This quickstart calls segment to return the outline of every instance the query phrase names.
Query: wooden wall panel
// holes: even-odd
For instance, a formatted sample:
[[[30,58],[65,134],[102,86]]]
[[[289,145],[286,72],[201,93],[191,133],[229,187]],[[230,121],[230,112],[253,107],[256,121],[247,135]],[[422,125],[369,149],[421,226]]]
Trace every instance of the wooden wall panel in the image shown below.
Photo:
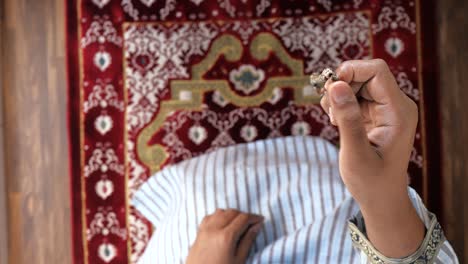
[[[440,71],[441,107],[442,112],[443,142],[442,148],[443,160],[443,205],[444,213],[442,217],[445,224],[444,228],[447,236],[455,248],[461,263],[468,263],[468,16],[468,2],[456,0],[439,1],[438,15],[439,27],[439,43]]]
[[[0,99],[0,264],[7,263],[8,255],[7,241],[8,237],[7,228],[7,224],[6,220],[7,218],[6,199],[6,195],[4,163],[4,146],[3,142],[4,138],[3,132],[4,128],[3,115],[3,100]],[[2,61],[3,55],[3,28],[4,20],[3,9],[3,5],[0,1],[0,96],[3,92],[3,65]]]
[[[65,26],[64,5],[66,0],[3,0],[5,18],[4,16],[2,41],[5,51],[3,59],[4,86],[2,99],[5,107],[4,121],[5,153],[9,240],[9,263],[15,264],[28,263],[46,264],[53,263],[71,263],[70,212],[68,158],[66,124],[66,101]]]

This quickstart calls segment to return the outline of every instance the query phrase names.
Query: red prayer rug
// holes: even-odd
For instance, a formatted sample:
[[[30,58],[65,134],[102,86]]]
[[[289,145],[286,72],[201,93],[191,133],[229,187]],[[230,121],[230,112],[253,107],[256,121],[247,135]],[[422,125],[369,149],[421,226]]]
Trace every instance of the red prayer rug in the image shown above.
[[[144,250],[153,230],[151,223],[129,205],[132,194],[155,172],[166,166],[224,146],[267,138],[291,135],[314,135],[338,143],[338,133],[318,104],[319,98],[309,83],[309,75],[326,67],[337,67],[343,60],[381,58],[387,61],[402,90],[420,105],[421,115],[409,169],[412,184],[427,200],[429,172],[437,185],[438,170],[437,93],[433,68],[432,42],[422,40],[432,38],[432,31],[424,29],[432,20],[419,0],[402,1],[366,0],[283,0],[69,0],[67,4],[67,32],[69,99],[69,127],[70,141],[73,248],[75,263],[135,263]]]

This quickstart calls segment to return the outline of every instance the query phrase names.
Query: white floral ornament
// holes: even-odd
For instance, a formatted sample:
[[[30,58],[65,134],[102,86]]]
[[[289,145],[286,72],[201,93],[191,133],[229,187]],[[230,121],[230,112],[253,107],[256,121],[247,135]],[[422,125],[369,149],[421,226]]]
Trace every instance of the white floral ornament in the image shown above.
[[[83,104],[83,109],[85,113],[94,108],[99,106],[102,108],[106,108],[111,106],[122,112],[124,111],[124,104],[123,100],[119,99],[119,96],[113,84],[104,81],[100,79],[97,79],[92,91],[88,96],[87,100]]]
[[[269,101],[271,104],[275,104],[280,100],[283,95],[283,91],[279,88],[277,87],[275,88],[274,88],[272,97],[269,100]]]
[[[101,179],[101,180],[97,182],[95,186],[95,190],[99,197],[100,197],[104,200],[105,200],[112,194],[114,190],[114,186],[112,182],[108,179]]]
[[[294,124],[293,125],[291,130],[292,134],[293,135],[297,136],[298,135],[309,135],[310,133],[310,125],[307,123],[303,121],[299,121]]]
[[[90,25],[85,34],[81,40],[81,48],[84,48],[93,43],[97,42],[103,44],[107,42],[112,43],[120,47],[122,46],[122,37],[118,33],[116,28],[108,16],[104,15],[105,16],[95,16],[92,23]]]
[[[253,65],[241,65],[237,70],[235,69],[230,72],[229,77],[230,81],[234,84],[236,90],[240,90],[246,94],[250,94],[252,92],[256,90],[260,87],[260,83],[265,79],[265,75],[263,70],[255,68]]]
[[[328,0],[318,0],[317,2],[323,6],[327,11],[330,11],[332,8],[332,1]]]
[[[100,8],[102,9],[102,8],[110,2],[110,0],[93,0],[92,2]]]
[[[205,128],[201,126],[197,125],[190,127],[188,135],[191,141],[192,140],[196,145],[200,145],[207,137],[207,132]]]
[[[416,34],[416,24],[411,18],[407,12],[406,14],[405,7],[399,6],[393,9],[388,6],[385,7],[383,7],[377,19],[378,23],[373,25],[373,30],[374,34],[388,28],[395,30],[398,28],[403,28],[409,30],[412,34]]]
[[[404,44],[402,40],[398,38],[394,37],[390,37],[392,38],[387,39],[385,43],[385,50],[394,58],[398,57],[404,50]]]
[[[112,244],[108,243],[102,243],[98,248],[98,255],[104,262],[108,263],[114,259],[117,253],[116,247]]]
[[[102,135],[104,135],[111,130],[113,126],[113,122],[111,117],[109,115],[105,115],[105,114],[97,117],[94,124],[97,131]]]
[[[150,7],[155,1],[156,0],[139,0],[148,7]]]
[[[195,5],[199,6],[200,4],[201,3],[205,0],[191,0],[191,3],[192,1]]]
[[[243,139],[247,142],[249,142],[253,140],[258,136],[258,132],[256,127],[251,125],[247,125],[243,127],[242,126],[240,134]]]
[[[94,56],[94,63],[102,72],[104,71],[110,66],[111,62],[111,56],[108,52],[104,51],[98,51]]]
[[[411,81],[408,76],[405,72],[398,72],[400,73],[396,74],[396,78],[398,85],[403,92],[409,96],[411,96],[414,100],[419,101],[420,99],[420,94],[418,89],[414,87],[413,83]]]
[[[119,237],[124,240],[127,238],[127,231],[126,226],[121,226],[117,217],[116,212],[112,211],[111,207],[107,207],[98,206],[96,214],[95,212],[93,219],[89,223],[89,227],[86,232],[86,239],[89,241],[97,235],[107,236],[111,234]]]
[[[216,90],[213,94],[212,97],[212,98],[214,102],[222,107],[225,107],[229,102],[224,98],[220,92]]]
[[[85,177],[89,177],[93,173],[99,170],[103,173],[105,173],[110,170],[115,172],[121,175],[124,175],[124,165],[119,162],[118,157],[114,150],[110,146],[112,144],[108,143],[97,142],[92,154],[87,163],[84,167],[84,173]]]

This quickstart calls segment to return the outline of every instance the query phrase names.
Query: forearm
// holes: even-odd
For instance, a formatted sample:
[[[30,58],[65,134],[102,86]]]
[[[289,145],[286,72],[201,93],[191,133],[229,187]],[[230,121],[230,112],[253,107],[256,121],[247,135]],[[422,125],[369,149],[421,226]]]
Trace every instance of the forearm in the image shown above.
[[[386,197],[382,200],[368,205],[361,205],[361,211],[365,222],[367,237],[377,250],[387,257],[394,258],[402,258],[410,255],[418,249],[424,239],[425,233],[425,228],[423,223],[412,204],[407,194],[401,195],[397,198],[392,198]]]

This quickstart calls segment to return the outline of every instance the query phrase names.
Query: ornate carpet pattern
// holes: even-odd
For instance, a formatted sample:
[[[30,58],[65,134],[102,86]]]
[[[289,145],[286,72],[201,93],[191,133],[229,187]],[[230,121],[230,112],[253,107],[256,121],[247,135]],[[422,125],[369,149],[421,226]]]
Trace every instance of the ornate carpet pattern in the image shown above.
[[[70,155],[71,161],[74,257],[75,263],[135,263],[144,250],[154,227],[128,204],[133,192],[155,172],[166,166],[224,146],[261,139],[290,135],[314,135],[338,143],[338,133],[318,104],[318,97],[308,83],[308,75],[327,67],[337,67],[343,60],[381,58],[387,61],[402,90],[425,109],[423,91],[434,97],[433,87],[423,86],[421,36],[419,21],[420,5],[419,1],[347,0],[334,1],[270,0],[67,0]],[[409,169],[413,186],[424,193],[427,174],[426,154],[428,118],[422,113]]]

